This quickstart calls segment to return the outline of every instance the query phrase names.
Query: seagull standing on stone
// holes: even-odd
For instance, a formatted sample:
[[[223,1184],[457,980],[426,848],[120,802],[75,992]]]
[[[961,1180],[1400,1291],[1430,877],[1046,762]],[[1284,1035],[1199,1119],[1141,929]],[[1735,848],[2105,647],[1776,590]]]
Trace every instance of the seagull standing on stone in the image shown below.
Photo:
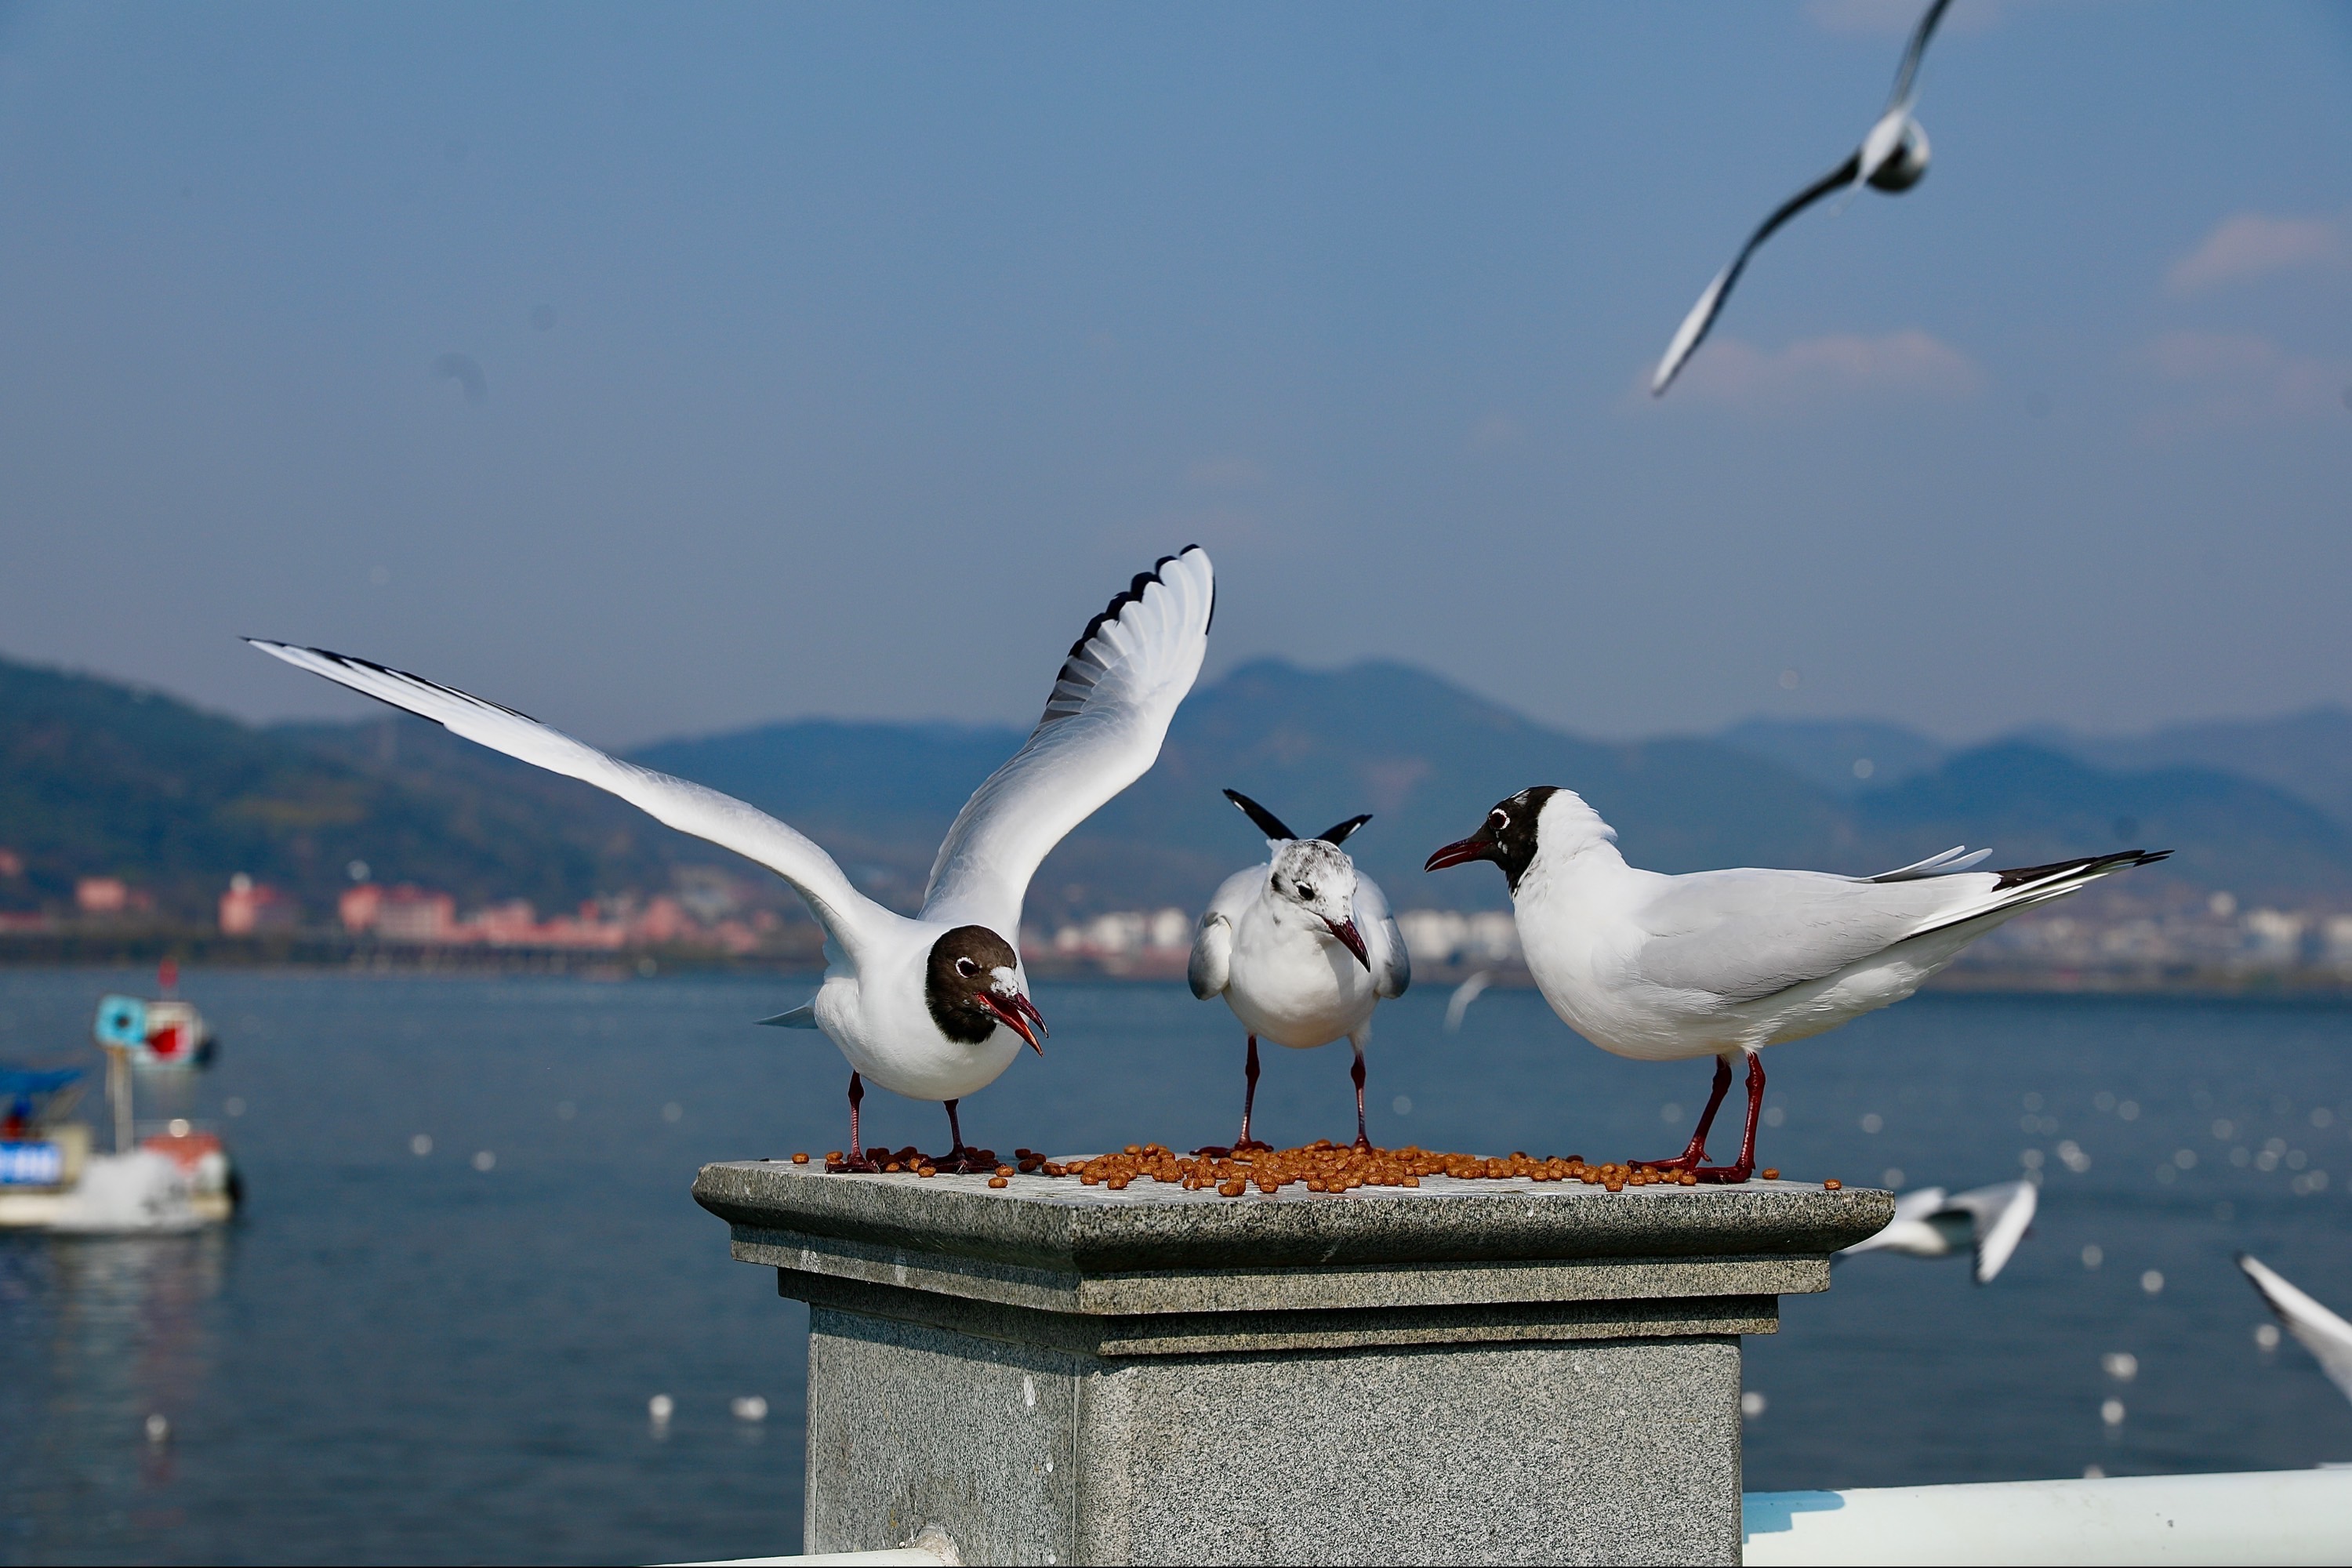
[[[1897,1196],[1893,1218],[1884,1229],[1840,1251],[1839,1258],[1884,1249],[1922,1258],[1940,1258],[1966,1249],[1971,1252],[1976,1284],[1989,1284],[2000,1272],[2027,1232],[2038,1205],[2038,1191],[2031,1182],[2015,1181],[1949,1195],[1940,1187],[1922,1188]]]
[[[2284,1327],[2318,1360],[2324,1372],[2348,1398],[2352,1398],[2352,1324],[2323,1305],[2248,1254],[2241,1252],[2235,1259]]]
[[[1916,184],[1927,170],[1930,150],[1926,133],[1910,113],[1916,96],[1916,79],[1924,50],[1950,0],[1932,0],[1906,48],[1887,106],[1858,147],[1843,162],[1778,207],[1749,237],[1730,264],[1712,280],[1678,329],[1653,376],[1651,392],[1661,396],[1706,335],[1730,291],[1753,254],[1779,227],[1816,201],[1841,190],[1851,192],[1865,184],[1887,194],[1899,194]]]
[[[2162,860],[2169,852],[2128,851],[2021,869],[1969,871],[1990,852],[1955,849],[1870,879],[1792,870],[1740,868],[1671,877],[1629,867],[1614,845],[1615,832],[1574,792],[1548,785],[1526,789],[1495,805],[1475,835],[1433,852],[1428,871],[1481,859],[1498,864],[1509,883],[1525,963],[1552,1009],[1589,1041],[1616,1055],[1651,1061],[1717,1058],[1711,1097],[1684,1152],[1653,1168],[1693,1171],[1704,1181],[1744,1182],[1751,1173],[1764,1082],[1762,1047],[1818,1034],[1908,996],[1976,939],[2028,909],[2125,868]],[[1746,1057],[1748,1105],[1740,1155],[1731,1166],[1705,1167],[1705,1140],[1731,1081],[1733,1060]]]
[[[919,915],[906,918],[859,893],[825,851],[787,825],[730,795],[614,759],[516,711],[414,675],[335,653],[248,638],[265,652],[446,727],[492,749],[609,791],[671,826],[731,849],[779,873],[805,900],[825,931],[828,968],[812,1003],[766,1022],[822,1030],[849,1059],[851,1138],[842,1169],[875,1169],[857,1140],[865,1077],[908,1098],[944,1101],[954,1145],[938,1169],[968,1170],[982,1163],[961,1137],[958,1100],[993,1081],[1044,1031],[1015,944],[1027,885],[1042,858],[1069,832],[1149,769],[1202,662],[1215,599],[1212,563],[1195,545],[1142,573],[1090,621],[1066,658],[1039,723],[1018,752],[981,784],[957,816],[939,851]]]
[[[1259,804],[1230,788],[1223,793],[1267,837],[1270,860],[1232,875],[1219,887],[1200,923],[1187,973],[1192,992],[1202,1000],[1222,995],[1248,1032],[1244,1107],[1236,1151],[1270,1147],[1252,1140],[1250,1127],[1259,1068],[1258,1037],[1292,1048],[1314,1048],[1345,1036],[1353,1047],[1359,1148],[1367,1148],[1364,1048],[1376,1004],[1404,993],[1411,981],[1409,956],[1382,892],[1339,846],[1370,816],[1356,816],[1311,838],[1301,838]]]

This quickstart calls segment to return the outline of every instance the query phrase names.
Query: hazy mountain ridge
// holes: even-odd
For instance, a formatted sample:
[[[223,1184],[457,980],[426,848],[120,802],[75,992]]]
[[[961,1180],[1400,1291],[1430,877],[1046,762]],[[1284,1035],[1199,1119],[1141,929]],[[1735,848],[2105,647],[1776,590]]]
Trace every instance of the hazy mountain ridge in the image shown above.
[[[2176,848],[2172,864],[2133,879],[2146,892],[2228,888],[2243,898],[2352,908],[2352,831],[2316,804],[2267,781],[2204,765],[2105,766],[2063,745],[2014,740],[1953,751],[1896,725],[1755,721],[1718,735],[1607,744],[1548,728],[1418,668],[1377,661],[1326,672],[1261,659],[1194,693],[1180,711],[1158,765],[1050,857],[1032,890],[1033,922],[1119,907],[1198,906],[1219,879],[1263,853],[1257,835],[1219,792],[1239,787],[1308,834],[1362,810],[1376,818],[1349,846],[1399,906],[1497,907],[1502,880],[1483,869],[1428,877],[1419,868],[1432,847],[1469,831],[1495,799],[1534,783],[1576,787],[1616,826],[1629,859],[1663,871],[1754,863],[1874,872],[1959,842],[1994,847],[1997,865],[2024,864],[2136,844]],[[287,887],[321,916],[356,858],[381,879],[445,887],[468,903],[518,895],[557,909],[602,890],[664,886],[677,865],[722,863],[765,880],[726,853],[662,828],[622,803],[404,718],[255,728],[110,682],[0,662],[0,845],[25,857],[26,876],[0,881],[0,903],[19,908],[69,897],[77,875],[123,874],[183,918],[203,919],[228,874],[242,869]],[[971,790],[1020,742],[1019,728],[821,720],[785,722],[646,746],[633,759],[738,795],[809,831],[877,897],[911,908],[940,836]],[[2229,744],[2316,787],[2352,769],[2352,718],[2328,711],[2273,722],[2158,731],[2125,756],[2162,758]],[[1843,752],[1861,742],[1889,752],[1886,772],[1859,781]]]

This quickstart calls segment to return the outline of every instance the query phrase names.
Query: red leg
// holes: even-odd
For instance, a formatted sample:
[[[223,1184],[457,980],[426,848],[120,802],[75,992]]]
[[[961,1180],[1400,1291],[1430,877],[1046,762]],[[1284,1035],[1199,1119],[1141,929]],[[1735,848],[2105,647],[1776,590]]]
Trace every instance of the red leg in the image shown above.
[[[1366,1068],[1360,1045],[1351,1038],[1355,1055],[1351,1073],[1354,1085],[1359,1125],[1359,1131],[1355,1145],[1359,1150],[1368,1150],[1371,1147],[1366,1131],[1365,1100]]]
[[[1748,1064],[1747,1086],[1748,1100],[1740,1154],[1733,1165],[1723,1167],[1697,1167],[1694,1173],[1700,1181],[1733,1184],[1742,1184],[1748,1180],[1755,1167],[1755,1142],[1765,1083],[1759,1054],[1749,1053]]]
[[[851,1136],[848,1148],[840,1163],[828,1162],[828,1169],[836,1172],[872,1173],[879,1171],[879,1164],[866,1156],[860,1144],[860,1108],[864,1093],[861,1077],[853,1070],[848,1089]]]
[[[996,1163],[993,1151],[971,1149],[961,1138],[958,1112],[959,1100],[950,1100],[944,1102],[950,1125],[952,1146],[948,1154],[933,1162],[934,1169],[943,1172],[964,1174],[993,1171]]]
[[[1728,1057],[1717,1057],[1709,1099],[1685,1151],[1670,1160],[1638,1163],[1649,1168],[1663,1170],[1685,1170],[1698,1168],[1704,1163],[1706,1143],[1714,1120],[1731,1083],[1731,1070]]]
[[[1255,1151],[1271,1151],[1272,1145],[1252,1139],[1251,1129],[1255,1088],[1260,1075],[1260,1064],[1256,1039],[1253,1032],[1248,1037],[1245,1068],[1245,1090],[1244,1108],[1238,1142],[1231,1147],[1213,1145],[1203,1146],[1194,1152],[1199,1157],[1222,1158]]]

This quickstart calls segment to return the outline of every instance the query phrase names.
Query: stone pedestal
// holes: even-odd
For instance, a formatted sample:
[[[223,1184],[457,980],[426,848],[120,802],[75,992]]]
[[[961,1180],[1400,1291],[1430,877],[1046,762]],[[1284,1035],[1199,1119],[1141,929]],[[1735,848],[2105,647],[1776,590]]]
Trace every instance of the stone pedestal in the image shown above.
[[[730,1225],[734,1257],[778,1269],[780,1292],[811,1303],[805,1549],[821,1553],[896,1546],[936,1522],[968,1563],[1737,1563],[1740,1548],[1740,1335],[1775,1331],[1779,1294],[1827,1289],[1830,1253],[1881,1228],[1893,1212],[1888,1194],[1764,1182],[1728,1189],[1425,1179],[1419,1188],[1226,1198],[1141,1181],[1120,1192],[1035,1176],[991,1191],[980,1177],[841,1176],[777,1162],[708,1165],[694,1194]]]

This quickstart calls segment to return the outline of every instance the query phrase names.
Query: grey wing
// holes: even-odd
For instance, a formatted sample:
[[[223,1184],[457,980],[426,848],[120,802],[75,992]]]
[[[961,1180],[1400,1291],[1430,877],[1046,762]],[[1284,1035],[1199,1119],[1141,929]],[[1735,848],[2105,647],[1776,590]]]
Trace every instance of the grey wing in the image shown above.
[[[924,920],[978,924],[1009,936],[1017,932],[1027,885],[1042,859],[1070,831],[1147,771],[1155,761],[1173,713],[1192,687],[1202,661],[1214,601],[1213,574],[1206,552],[1193,545],[1137,577],[1073,644],[1040,721],[1020,752],[982,784],[957,816],[939,851],[921,908]]]
[[[1995,879],[1983,873],[1891,883],[1859,882],[1843,877],[1801,871],[1740,869],[1677,877],[1633,917],[1649,934],[1630,961],[1636,976],[1664,988],[1707,993],[1726,1003],[1748,1002],[1836,973],[1923,931],[1990,890]]]
[[[1241,912],[1263,887],[1271,867],[1263,865],[1233,874],[1221,884],[1201,919],[1188,965],[1188,983],[1196,997],[1206,1000],[1223,994],[1229,980],[1231,955]]]
[[[1914,98],[1916,76],[1927,47],[1950,0],[1933,0],[1911,37],[1898,68],[1898,73],[1887,104],[1890,109],[1908,104]]]
[[[457,734],[544,769],[583,781],[625,799],[669,826],[730,848],[774,870],[799,890],[829,934],[854,956],[865,935],[898,919],[856,890],[827,853],[796,830],[740,800],[703,786],[619,761],[515,710],[406,672],[330,651],[248,638],[261,651],[382,701],[439,723]]]
[[[1370,877],[1358,869],[1354,897],[1355,921],[1366,948],[1377,995],[1385,999],[1402,995],[1411,984],[1411,958],[1382,890]]]
[[[1954,1194],[1945,1206],[1969,1213],[1972,1216],[1975,1248],[1974,1275],[1977,1284],[1989,1283],[2001,1271],[2021,1243],[2038,1208],[2038,1191],[2032,1184],[2021,1180]]]
[[[1841,1250],[1845,1256],[1884,1248],[1897,1227],[1908,1222],[1922,1220],[1946,1206],[1946,1190],[1940,1187],[1927,1187],[1898,1194],[1895,1201],[1894,1212],[1886,1226],[1864,1239]]]
[[[1835,168],[1782,204],[1753,232],[1730,264],[1711,281],[1678,328],[1654,374],[1651,388],[1653,396],[1662,395],[1707,334],[1728,295],[1756,250],[1783,224],[1818,200],[1853,183],[1862,170],[1859,150]]]
[[[2236,1260],[2285,1329],[2319,1360],[2324,1372],[2347,1396],[2352,1399],[2352,1324],[2249,1255],[2241,1252]]]

